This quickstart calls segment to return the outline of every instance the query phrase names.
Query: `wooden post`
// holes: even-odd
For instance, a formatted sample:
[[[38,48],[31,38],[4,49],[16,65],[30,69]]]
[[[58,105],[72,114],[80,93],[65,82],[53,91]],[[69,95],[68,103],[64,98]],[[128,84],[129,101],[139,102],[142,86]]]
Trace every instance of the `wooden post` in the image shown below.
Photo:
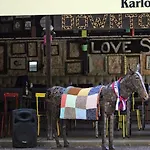
[[[47,74],[46,79],[47,77],[47,88],[53,87],[52,86],[52,71],[51,56],[51,37],[50,39],[51,35],[50,27],[51,25],[51,21],[50,16],[46,16],[46,63],[47,69],[46,67]],[[50,118],[50,123],[48,123],[49,125],[49,129],[51,129],[47,132],[49,132],[49,138],[52,139],[53,139],[52,126],[52,116]],[[50,113],[52,114],[52,112]]]
[[[51,23],[50,16],[46,16],[46,55],[47,69],[47,86],[48,88],[52,86],[52,76],[51,72],[52,74],[52,70],[51,67],[52,69],[51,62],[51,42],[50,35],[51,37],[50,27]]]

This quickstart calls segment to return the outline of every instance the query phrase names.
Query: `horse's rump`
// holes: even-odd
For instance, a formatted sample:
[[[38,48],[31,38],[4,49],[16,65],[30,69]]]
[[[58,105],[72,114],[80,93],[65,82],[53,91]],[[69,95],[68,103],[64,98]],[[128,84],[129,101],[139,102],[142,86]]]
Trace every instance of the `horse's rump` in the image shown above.
[[[97,87],[86,88],[68,87],[62,95],[61,100],[61,105],[60,118],[63,119],[74,119],[91,120],[98,120],[99,113],[100,109],[99,102],[99,94],[101,90],[102,86],[95,86]]]

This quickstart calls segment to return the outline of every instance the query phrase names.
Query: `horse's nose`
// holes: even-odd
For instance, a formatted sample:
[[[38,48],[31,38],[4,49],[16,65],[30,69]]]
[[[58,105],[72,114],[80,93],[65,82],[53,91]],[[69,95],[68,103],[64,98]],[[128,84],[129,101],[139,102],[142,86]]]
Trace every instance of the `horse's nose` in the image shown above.
[[[148,94],[147,93],[144,97],[144,102],[150,101],[150,98]]]

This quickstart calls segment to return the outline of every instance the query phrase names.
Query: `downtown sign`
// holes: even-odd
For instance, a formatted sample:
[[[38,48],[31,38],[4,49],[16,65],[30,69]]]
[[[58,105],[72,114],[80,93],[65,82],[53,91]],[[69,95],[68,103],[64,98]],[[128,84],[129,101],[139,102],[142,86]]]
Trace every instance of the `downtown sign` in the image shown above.
[[[116,14],[123,13],[121,14],[128,13],[148,13],[150,8],[150,0],[91,0],[93,1],[87,0],[0,0],[0,16],[6,16],[35,15],[54,15],[75,14]]]
[[[138,29],[146,29],[150,28],[150,13],[131,13],[123,14],[119,13],[121,14],[89,14],[71,15],[60,15],[54,16],[54,25],[55,31],[70,30],[101,30],[105,29],[109,30],[114,29],[127,29],[131,28]]]

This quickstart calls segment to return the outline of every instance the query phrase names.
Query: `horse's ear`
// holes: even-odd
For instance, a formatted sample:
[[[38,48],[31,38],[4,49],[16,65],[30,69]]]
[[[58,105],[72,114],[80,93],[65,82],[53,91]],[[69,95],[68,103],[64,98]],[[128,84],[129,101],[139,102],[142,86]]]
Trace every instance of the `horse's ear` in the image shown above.
[[[137,64],[137,70],[135,71],[140,72],[140,64]]]
[[[127,68],[128,72],[127,70],[127,74],[132,74],[130,75],[134,74],[134,72],[130,67],[130,63]]]

